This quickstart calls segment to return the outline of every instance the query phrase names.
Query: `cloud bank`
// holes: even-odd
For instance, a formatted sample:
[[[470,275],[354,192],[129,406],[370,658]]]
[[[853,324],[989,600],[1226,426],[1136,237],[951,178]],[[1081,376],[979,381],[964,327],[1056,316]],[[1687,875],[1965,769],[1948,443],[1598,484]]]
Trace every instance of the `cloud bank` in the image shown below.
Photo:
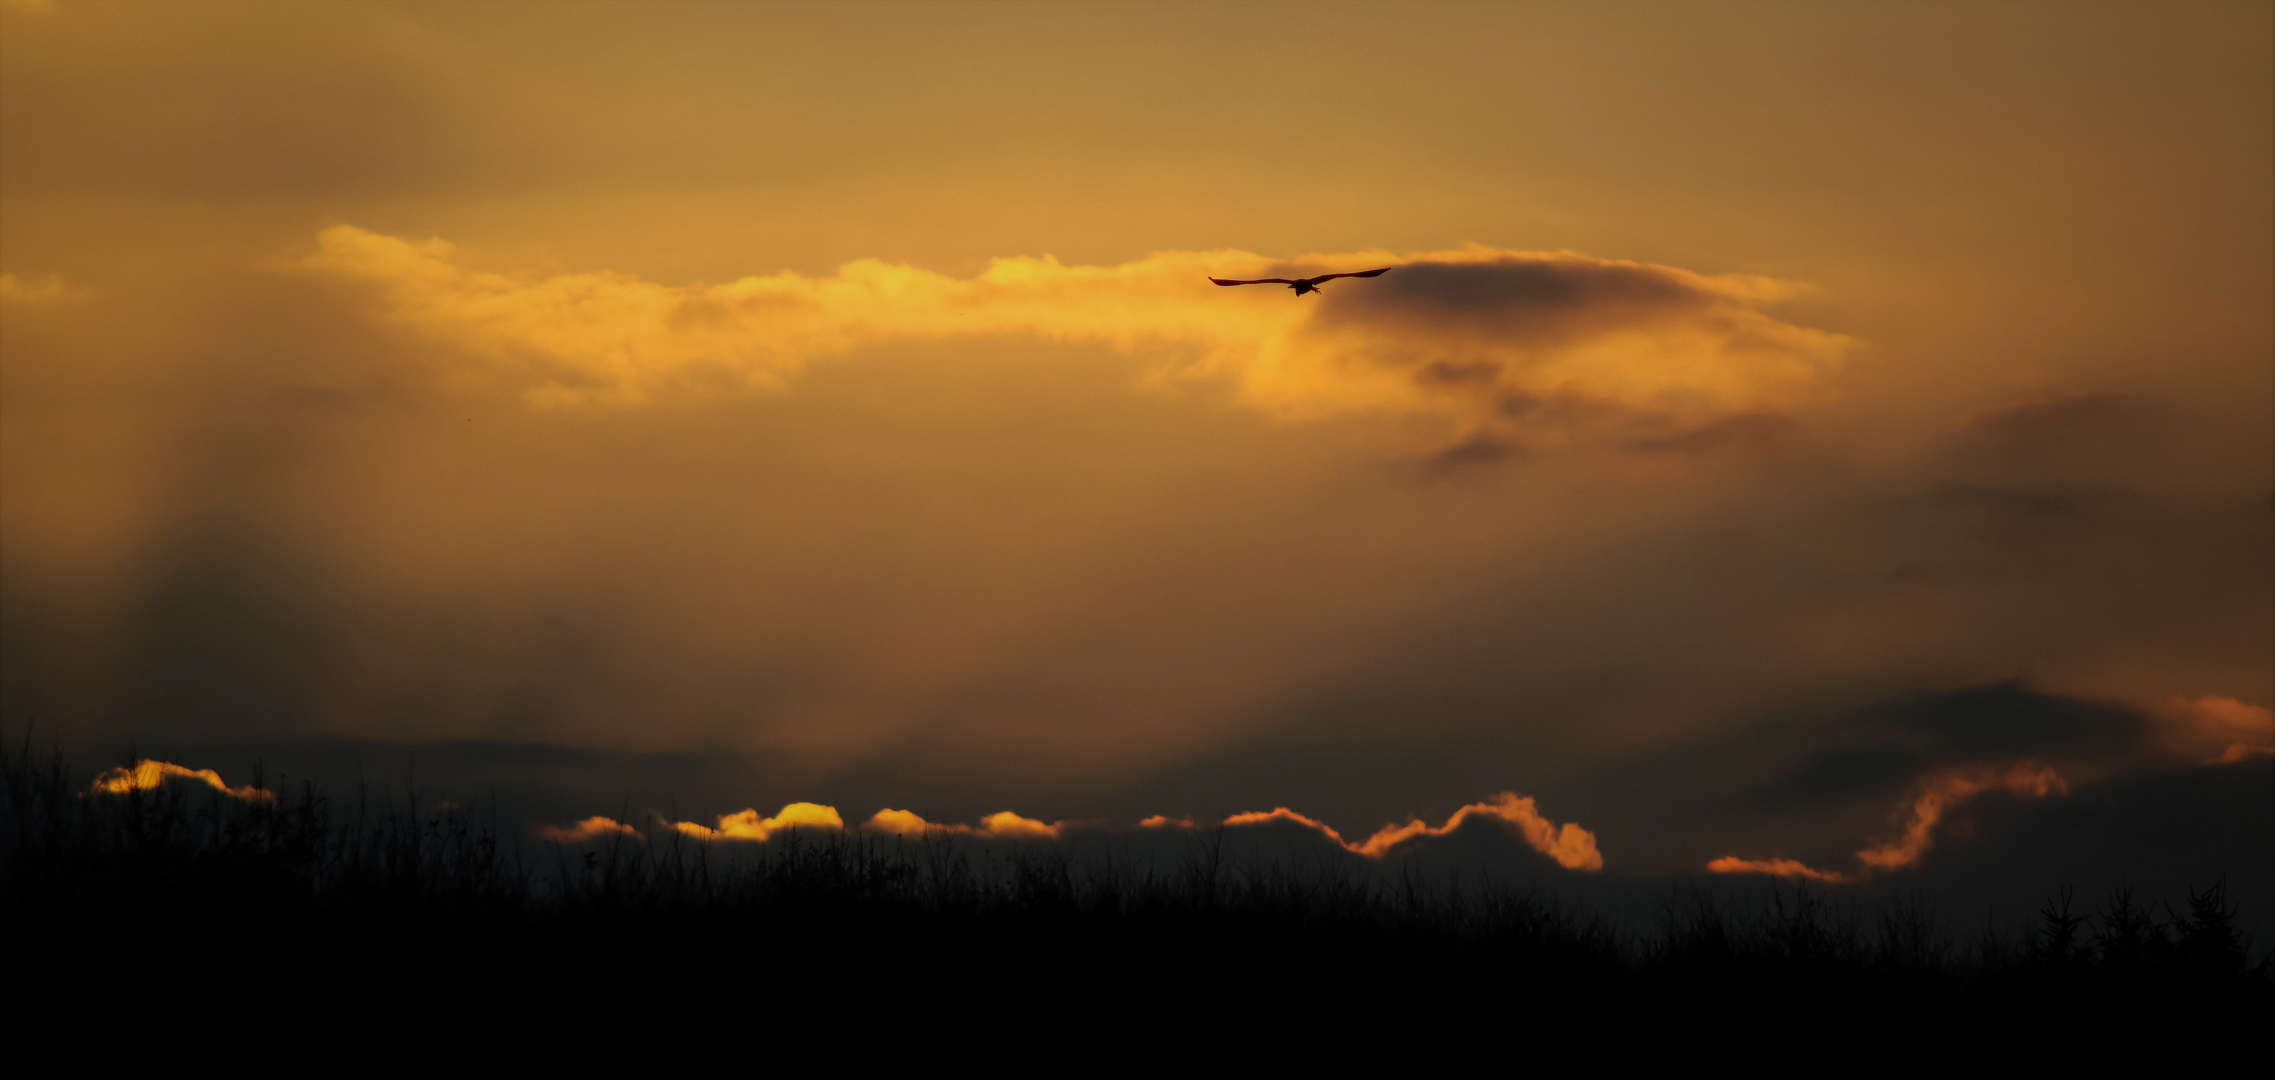
[[[1599,871],[1604,865],[1594,834],[1576,824],[1551,822],[1538,812],[1534,799],[1502,791],[1490,801],[1463,806],[1438,827],[1414,818],[1401,825],[1384,825],[1362,842],[1349,842],[1333,827],[1284,807],[1265,812],[1240,812],[1223,819],[1222,827],[1232,830],[1287,822],[1321,836],[1352,853],[1380,861],[1411,840],[1452,835],[1468,821],[1493,822],[1568,870]],[[1005,811],[983,816],[976,825],[931,822],[912,812],[887,808],[878,811],[859,828],[904,837],[944,836],[1004,840],[1046,840],[1063,838],[1079,824],[1065,821],[1049,823]],[[738,840],[762,842],[793,828],[845,830],[845,821],[835,808],[812,803],[790,803],[770,818],[753,809],[719,817],[716,828],[693,822],[666,822],[679,833],[702,840]],[[573,844],[616,835],[639,836],[638,830],[605,817],[591,817],[570,827],[540,826],[539,839]],[[1139,821],[1140,829],[1196,829],[1192,818],[1172,819],[1157,815]]]
[[[1246,403],[1291,418],[1365,409],[1441,413],[1480,431],[1586,415],[1645,416],[1701,423],[1771,411],[1802,399],[1854,343],[1841,335],[1780,322],[1765,310],[1798,287],[1753,275],[1703,275],[1670,266],[1479,247],[1402,255],[1363,251],[1278,260],[1242,251],[1164,252],[1115,266],[1065,266],[1049,256],[997,258],[968,280],[878,260],[855,260],[824,279],[786,272],[716,285],[669,286],[609,272],[516,276],[469,268],[445,240],[410,241],[344,225],[323,231],[304,267],[368,287],[383,317],[412,328],[463,357],[458,376],[506,380],[539,406],[631,406],[674,395],[737,388],[784,391],[815,361],[894,341],[1013,336],[1101,344],[1148,356],[1159,380],[1226,380]],[[1321,296],[1298,298],[1277,289],[1228,290],[1208,284],[1208,276],[1289,276],[1387,261],[1397,268],[1379,280],[1335,283]]]

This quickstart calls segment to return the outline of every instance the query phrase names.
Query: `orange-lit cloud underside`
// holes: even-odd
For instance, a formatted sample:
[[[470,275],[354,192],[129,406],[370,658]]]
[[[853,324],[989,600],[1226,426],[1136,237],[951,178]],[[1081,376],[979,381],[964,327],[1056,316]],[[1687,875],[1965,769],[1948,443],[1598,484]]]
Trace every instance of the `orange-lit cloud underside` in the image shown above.
[[[593,816],[568,827],[542,826],[535,832],[539,839],[551,842],[570,843],[587,842],[611,836],[627,836],[636,838],[640,835],[637,829],[603,816]]]
[[[1600,870],[1604,864],[1593,833],[1573,823],[1557,825],[1538,814],[1534,799],[1503,791],[1487,802],[1466,805],[1455,811],[1442,826],[1433,827],[1417,818],[1401,825],[1385,825],[1361,843],[1348,842],[1332,827],[1283,807],[1271,811],[1236,814],[1224,820],[1227,827],[1285,821],[1313,829],[1351,851],[1374,858],[1383,857],[1399,844],[1415,838],[1450,834],[1472,817],[1499,822],[1524,838],[1529,845],[1569,869]],[[1150,825],[1161,819],[1147,819]]]
[[[937,834],[964,835],[1008,839],[1031,839],[1054,838],[1060,835],[1066,823],[1047,823],[1006,811],[984,816],[977,826],[931,823],[911,811],[884,809],[872,816],[864,826],[880,831],[905,836],[919,836]]]
[[[2030,762],[2001,767],[1983,766],[1937,772],[1924,779],[1911,807],[1906,827],[1899,837],[1856,853],[1864,874],[1916,866],[1933,845],[1934,830],[1949,810],[1982,792],[2000,791],[2033,797],[2068,793],[2068,784],[2050,767]],[[2275,755],[2275,711],[2218,695],[2193,699],[2175,698],[2155,712],[2154,740],[2167,759],[2205,764],[2228,764]],[[1707,863],[1710,872],[1757,874],[1841,883],[1856,880],[1854,875],[1814,868],[1788,858],[1753,860],[1727,855]]]
[[[1352,852],[1378,860],[1409,839],[1449,835],[1471,819],[1496,822],[1568,869],[1596,871],[1604,865],[1593,833],[1573,823],[1554,823],[1539,814],[1533,799],[1502,792],[1489,801],[1460,807],[1439,827],[1415,819],[1401,825],[1386,825],[1362,842],[1349,842],[1333,827],[1284,807],[1270,811],[1233,814],[1221,823],[1228,828],[1287,822],[1316,832]],[[1068,822],[1047,823],[1005,811],[983,817],[977,825],[933,823],[908,810],[882,809],[859,827],[900,836],[952,835],[1004,839],[1049,839],[1064,835]],[[788,804],[774,817],[763,817],[754,809],[720,817],[716,828],[692,822],[671,822],[671,827],[682,834],[704,840],[763,840],[794,827],[844,829],[844,820],[833,807],[804,802]],[[580,841],[615,834],[635,834],[635,829],[604,817],[594,817],[568,829],[548,828],[539,833],[545,840]],[[1194,819],[1153,816],[1139,822],[1144,828],[1195,828]]]
[[[1415,819],[1401,825],[1385,825],[1363,842],[1349,843],[1331,826],[1288,809],[1234,814],[1223,821],[1225,827],[1242,827],[1286,821],[1317,832],[1354,853],[1378,859],[1409,839],[1448,835],[1473,818],[1501,824],[1568,869],[1595,871],[1604,865],[1593,833],[1573,823],[1554,823],[1539,814],[1533,799],[1502,791],[1490,801],[1461,806],[1439,827]],[[667,822],[679,834],[707,841],[728,840],[765,841],[785,831],[800,828],[843,830],[847,823],[834,807],[810,802],[792,802],[770,817],[751,809],[718,817],[716,827],[688,821]],[[1006,811],[985,816],[975,825],[930,822],[912,811],[881,808],[859,827],[899,836],[951,835],[1001,839],[1052,839],[1064,834],[1069,822],[1048,823]],[[272,793],[253,787],[231,788],[213,770],[192,770],[168,763],[144,760],[129,768],[114,769],[96,778],[95,791],[116,794],[155,789],[171,778],[196,780],[240,799],[271,799]],[[539,839],[566,843],[587,842],[613,836],[640,837],[638,828],[597,814],[566,827],[544,826],[536,830]],[[1156,816],[1140,821],[1141,828],[1194,827],[1193,819]]]
[[[834,808],[814,803],[797,802],[786,805],[773,817],[761,817],[755,809],[747,809],[735,814],[720,816],[716,829],[692,822],[673,822],[672,827],[683,834],[706,840],[730,839],[764,841],[781,831],[798,827],[839,829],[844,827],[843,820]]]
[[[1898,838],[1856,853],[1865,873],[1916,866],[1933,845],[1934,830],[1949,810],[1979,794],[1998,790],[2037,798],[2067,792],[2069,786],[2047,765],[2023,763],[2004,767],[1978,767],[1940,772],[1927,777],[1912,803],[1906,827]],[[1812,868],[1796,860],[1777,858],[1754,861],[1726,855],[1707,864],[1710,872],[1761,874],[1838,883],[1854,880],[1849,874]]]
[[[2179,753],[2194,756],[2209,754],[2206,763],[2233,763],[2257,757],[2275,756],[2275,711],[2225,697],[2207,696],[2193,700],[2173,699],[2156,714],[2165,724],[2163,734]]]
[[[685,821],[667,823],[678,833],[699,839],[765,841],[784,831],[797,828],[845,829],[845,820],[834,807],[808,802],[789,803],[769,818],[752,809],[718,817],[716,827]],[[1005,811],[983,817],[978,825],[931,823],[913,812],[888,808],[879,811],[859,827],[900,836],[960,835],[1010,839],[1050,838],[1059,836],[1064,823],[1047,823]],[[551,840],[581,840],[612,833],[637,835],[637,830],[602,816],[583,821],[571,830],[541,830],[541,837]]]
[[[93,790],[99,793],[124,795],[134,792],[156,790],[171,778],[201,782],[219,792],[235,798],[252,801],[273,801],[274,795],[270,791],[252,786],[232,787],[226,784],[214,770],[194,770],[171,763],[145,759],[128,766],[113,769],[98,775],[93,784]]]
[[[1979,794],[1996,790],[2038,798],[2068,792],[2068,785],[2050,766],[2022,762],[2002,768],[1983,766],[1937,773],[1926,778],[1912,804],[1907,824],[1899,838],[1856,853],[1864,874],[1916,866],[1932,846],[1935,829],[1948,810]],[[2224,764],[2275,755],[2275,711],[2218,695],[2193,699],[2175,698],[2154,714],[2161,723],[2155,734],[2171,757],[2211,764]],[[1852,875],[1813,868],[1793,859],[1748,860],[1728,855],[1706,864],[1710,872],[1760,874],[1840,883],[1856,880]]]
[[[1777,858],[1762,860],[1748,860],[1726,855],[1711,861],[1707,865],[1708,871],[1716,873],[1757,874],[1781,877],[1790,877],[1834,883],[1846,883],[1855,879],[1836,871],[1818,870],[1796,860]]]

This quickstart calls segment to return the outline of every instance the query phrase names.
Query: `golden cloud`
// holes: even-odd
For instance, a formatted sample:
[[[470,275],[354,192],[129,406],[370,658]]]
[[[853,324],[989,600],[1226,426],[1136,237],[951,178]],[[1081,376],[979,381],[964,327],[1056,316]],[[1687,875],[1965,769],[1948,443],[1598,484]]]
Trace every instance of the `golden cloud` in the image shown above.
[[[774,817],[763,817],[753,808],[733,814],[719,816],[716,829],[693,822],[672,822],[672,827],[681,833],[698,839],[766,841],[779,832],[795,828],[843,829],[845,823],[833,807],[809,802],[796,802],[785,805]]]
[[[765,841],[790,828],[845,829],[845,821],[834,807],[808,802],[788,803],[773,817],[762,817],[754,808],[720,817],[716,828],[693,822],[671,822],[671,827],[683,834],[700,839]],[[932,823],[912,812],[887,808],[876,812],[862,827],[899,836],[953,835],[1008,839],[1054,838],[1061,835],[1065,823],[1047,823],[1005,811],[983,817],[977,825]],[[589,820],[607,822],[604,817]]]
[[[91,789],[99,793],[121,795],[139,791],[156,790],[169,778],[199,781],[221,793],[246,801],[274,801],[274,792],[251,786],[232,787],[226,784],[214,770],[194,770],[171,763],[145,759],[128,766],[113,769],[96,776]]]
[[[1448,835],[1472,817],[1494,820],[1518,833],[1531,847],[1569,869],[1596,871],[1604,866],[1593,833],[1573,823],[1557,824],[1538,814],[1534,799],[1503,791],[1487,802],[1466,805],[1456,810],[1442,826],[1433,827],[1416,818],[1402,825],[1384,825],[1363,842],[1349,843],[1331,826],[1283,807],[1267,812],[1238,813],[1224,820],[1225,826],[1244,826],[1286,821],[1317,831],[1353,853],[1377,859],[1387,856],[1396,846],[1414,838]],[[1175,823],[1156,817],[1140,824],[1157,827]]]
[[[1233,814],[1222,821],[1225,827],[1238,827],[1285,821],[1316,832],[1352,853],[1379,860],[1410,839],[1450,834],[1472,818],[1495,821],[1523,838],[1530,846],[1569,869],[1597,871],[1604,865],[1593,833],[1573,823],[1554,823],[1538,813],[1533,799],[1504,791],[1490,800],[1458,808],[1440,827],[1414,819],[1402,825],[1385,825],[1364,841],[1353,843],[1325,823],[1283,807],[1270,811]],[[1004,840],[1061,838],[1071,826],[1069,822],[1046,822],[1005,811],[983,816],[976,825],[931,822],[911,811],[888,808],[877,811],[860,827],[902,837],[957,836]],[[789,803],[774,817],[763,817],[754,809],[720,817],[716,828],[693,822],[670,822],[682,834],[704,840],[766,840],[792,827],[843,829],[846,825],[837,810],[819,803]],[[604,817],[593,817],[568,829],[541,828],[540,837],[553,840],[580,840],[632,829]],[[1138,822],[1141,828],[1194,828],[1194,818],[1156,815]]]
[[[1269,824],[1276,821],[1286,821],[1318,832],[1342,846],[1356,851],[1352,845],[1345,841],[1339,832],[1326,824],[1296,812],[1286,807],[1279,807],[1269,811],[1257,811],[1237,813],[1226,818],[1222,824],[1231,827]],[[1146,819],[1150,822],[1163,820],[1157,817]]]
[[[551,826],[541,826],[536,833],[541,840],[564,843],[579,843],[616,835],[640,838],[638,830],[631,826],[603,816],[593,816],[566,828]]]
[[[1065,823],[1047,823],[1005,811],[983,817],[978,826],[933,823],[910,811],[886,809],[879,811],[865,823],[866,827],[900,836],[957,835],[997,839],[1034,839],[1055,838],[1062,834]]]
[[[830,278],[784,272],[717,285],[670,286],[605,272],[520,277],[467,268],[444,240],[415,242],[342,225],[323,231],[304,267],[369,287],[382,316],[457,350],[476,375],[505,380],[538,406],[634,405],[666,395],[736,387],[780,392],[813,361],[896,340],[1016,336],[1105,345],[1148,359],[1155,379],[1227,379],[1248,404],[1291,418],[1363,409],[1446,413],[1472,429],[1592,411],[1701,419],[1772,411],[1795,401],[1853,343],[1839,335],[1783,323],[1762,310],[1796,287],[1744,274],[1713,276],[1649,264],[1483,248],[1397,255],[1381,252],[1311,255],[1286,263],[1244,251],[1164,252],[1112,267],[1064,266],[1051,256],[998,258],[969,280],[871,259],[846,263]],[[1319,298],[1298,298],[1273,287],[1217,288],[1208,276],[1276,276],[1387,263],[1398,268],[1379,280],[1335,283]]]

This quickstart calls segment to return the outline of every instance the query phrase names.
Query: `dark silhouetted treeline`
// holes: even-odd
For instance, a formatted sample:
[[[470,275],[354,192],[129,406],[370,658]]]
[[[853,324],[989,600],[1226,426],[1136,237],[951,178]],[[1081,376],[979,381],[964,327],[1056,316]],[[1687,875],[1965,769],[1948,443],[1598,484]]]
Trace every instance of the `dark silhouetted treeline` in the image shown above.
[[[339,801],[307,787],[249,801],[181,782],[117,795],[90,793],[89,778],[17,745],[0,762],[0,943],[12,981],[82,1005],[106,995],[147,1002],[160,986],[193,1011],[200,1001],[260,1001],[264,1016],[329,1022],[450,1005],[540,1020],[562,1033],[634,1022],[872,1027],[881,1046],[988,1031],[1096,1045],[1122,1065],[1172,1061],[1193,1039],[1300,1057],[1442,1047],[1485,1039],[1587,1039],[1616,1050],[1672,1052],[1686,1041],[1735,1040],[1717,1052],[1775,1053],[1781,1043],[1844,1043],[1881,1057],[1966,1038],[2226,1041],[2266,1027],[2271,967],[2235,929],[2235,909],[2218,884],[2168,904],[2122,894],[2087,902],[2058,894],[2027,930],[1964,929],[1916,900],[1868,913],[1807,889],[1775,888],[1765,904],[1671,883],[1655,925],[1633,928],[1535,894],[1430,886],[1399,876],[1234,867],[1202,835],[1191,857],[1169,871],[1070,860],[1060,849],[810,831],[756,845],[620,836],[581,846],[520,842],[472,809],[415,813],[365,792]]]

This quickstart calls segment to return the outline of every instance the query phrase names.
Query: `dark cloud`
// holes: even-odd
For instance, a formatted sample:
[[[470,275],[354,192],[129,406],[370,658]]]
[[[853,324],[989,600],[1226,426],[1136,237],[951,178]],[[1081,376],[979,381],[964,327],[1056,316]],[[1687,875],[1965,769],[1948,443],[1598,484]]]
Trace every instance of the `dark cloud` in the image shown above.
[[[1937,488],[1933,498],[1952,510],[1992,518],[2035,520],[2060,520],[2065,527],[2073,527],[2097,517],[2107,517],[2112,509],[2123,509],[2122,504],[2139,502],[2138,496],[2121,489],[2077,487],[2045,484],[2002,487],[1989,487],[1957,481]]]
[[[1510,439],[1487,434],[1474,434],[1457,442],[1430,456],[1426,461],[1427,470],[1434,474],[1461,472],[1475,467],[1498,464],[1521,456],[1524,452],[1522,446]]]
[[[1764,310],[1790,290],[1778,281],[1734,275],[1708,276],[1673,267],[1560,254],[1473,251],[1418,258],[1377,279],[1332,284],[1293,339],[1331,359],[1325,369],[1377,379],[1388,373],[1409,380],[1417,400],[1454,416],[1464,432],[1432,465],[1472,466],[1492,459],[1495,446],[1607,446],[1649,455],[1765,454],[1800,446],[1800,424],[1788,414],[1818,391],[1855,342],[1838,334],[1781,321]]]
[[[1414,376],[1417,381],[1426,385],[1461,386],[1481,384],[1489,385],[1498,381],[1502,372],[1501,364],[1482,360],[1461,361],[1437,360],[1423,365],[1417,369]]]
[[[1686,454],[1719,453],[1763,454],[1780,452],[1796,447],[1803,438],[1802,426],[1790,417],[1773,414],[1746,414],[1726,418],[1673,435],[1633,440],[1628,445],[1631,450],[1647,454]]]
[[[1651,324],[1672,317],[1699,312],[1729,301],[1666,267],[1541,256],[1471,263],[1427,262],[1407,264],[1362,288],[1330,289],[1314,320],[1322,327],[1360,326],[1440,337],[1465,336],[1520,348],[1541,348],[1611,328]]]
[[[2107,492],[2111,488],[2155,485],[2184,463],[2186,434],[2169,408],[2155,401],[2133,395],[2087,394],[2066,396],[1999,408],[1966,420],[1949,437],[1943,466],[1960,486],[1998,490]]]
[[[1789,416],[1771,413],[1745,413],[1681,429],[1669,434],[1640,436],[1628,440],[1623,448],[1640,455],[1690,457],[1716,455],[1759,457],[1789,453],[1802,449],[1808,440],[1802,424]],[[1525,391],[1492,393],[1495,419],[1512,427],[1569,425],[1592,414],[1600,417],[1603,411],[1580,402],[1549,400]],[[1471,433],[1429,456],[1425,461],[1430,472],[1446,472],[1509,461],[1527,453],[1524,444],[1513,435],[1484,431]],[[1424,366],[1415,373],[1417,381],[1460,391],[1489,390],[1501,373],[1499,365],[1479,364],[1463,366],[1448,373],[1443,363]]]
[[[1986,798],[1966,809],[1916,873],[1890,876],[1875,887],[1880,892],[1910,891],[1935,898],[1947,916],[1979,925],[1985,917],[2027,920],[2066,887],[2085,905],[2098,905],[2116,888],[2132,888],[2141,901],[2180,905],[2189,891],[2226,881],[2245,928],[2255,933],[2262,950],[2275,936],[2275,770],[2263,761],[2136,772],[2078,788],[2067,796],[2037,800]]]
[[[1933,738],[1926,751],[1934,760],[1991,761],[2031,757],[2102,759],[2124,756],[2139,748],[2150,720],[2144,712],[2130,705],[2037,691],[2017,680],[1895,700],[1868,710],[1866,716],[1873,723],[1924,733]]]
[[[1818,738],[1847,743],[1809,753],[1798,765],[1737,799],[1737,804],[1764,806],[1818,805],[1841,800],[1890,798],[1932,767],[1972,764],[1996,764],[2024,760],[2051,760],[2102,764],[2124,761],[2142,748],[2152,721],[2146,712],[2127,704],[2044,692],[2014,680],[1943,691],[1922,691],[1901,695],[1817,721]],[[1790,732],[1772,738],[1792,744]]]
[[[2165,411],[2147,400],[2127,395],[2093,394],[2069,396],[2002,408],[1978,416],[1963,424],[1955,441],[1963,450],[1981,454],[2042,457],[2117,437],[2138,439],[2159,433],[2170,423]]]
[[[1812,756],[1806,764],[1765,791],[1765,801],[1807,804],[1852,797],[1863,791],[1887,791],[1914,780],[1926,763],[1926,756],[1911,748],[1888,746],[1832,750]]]

